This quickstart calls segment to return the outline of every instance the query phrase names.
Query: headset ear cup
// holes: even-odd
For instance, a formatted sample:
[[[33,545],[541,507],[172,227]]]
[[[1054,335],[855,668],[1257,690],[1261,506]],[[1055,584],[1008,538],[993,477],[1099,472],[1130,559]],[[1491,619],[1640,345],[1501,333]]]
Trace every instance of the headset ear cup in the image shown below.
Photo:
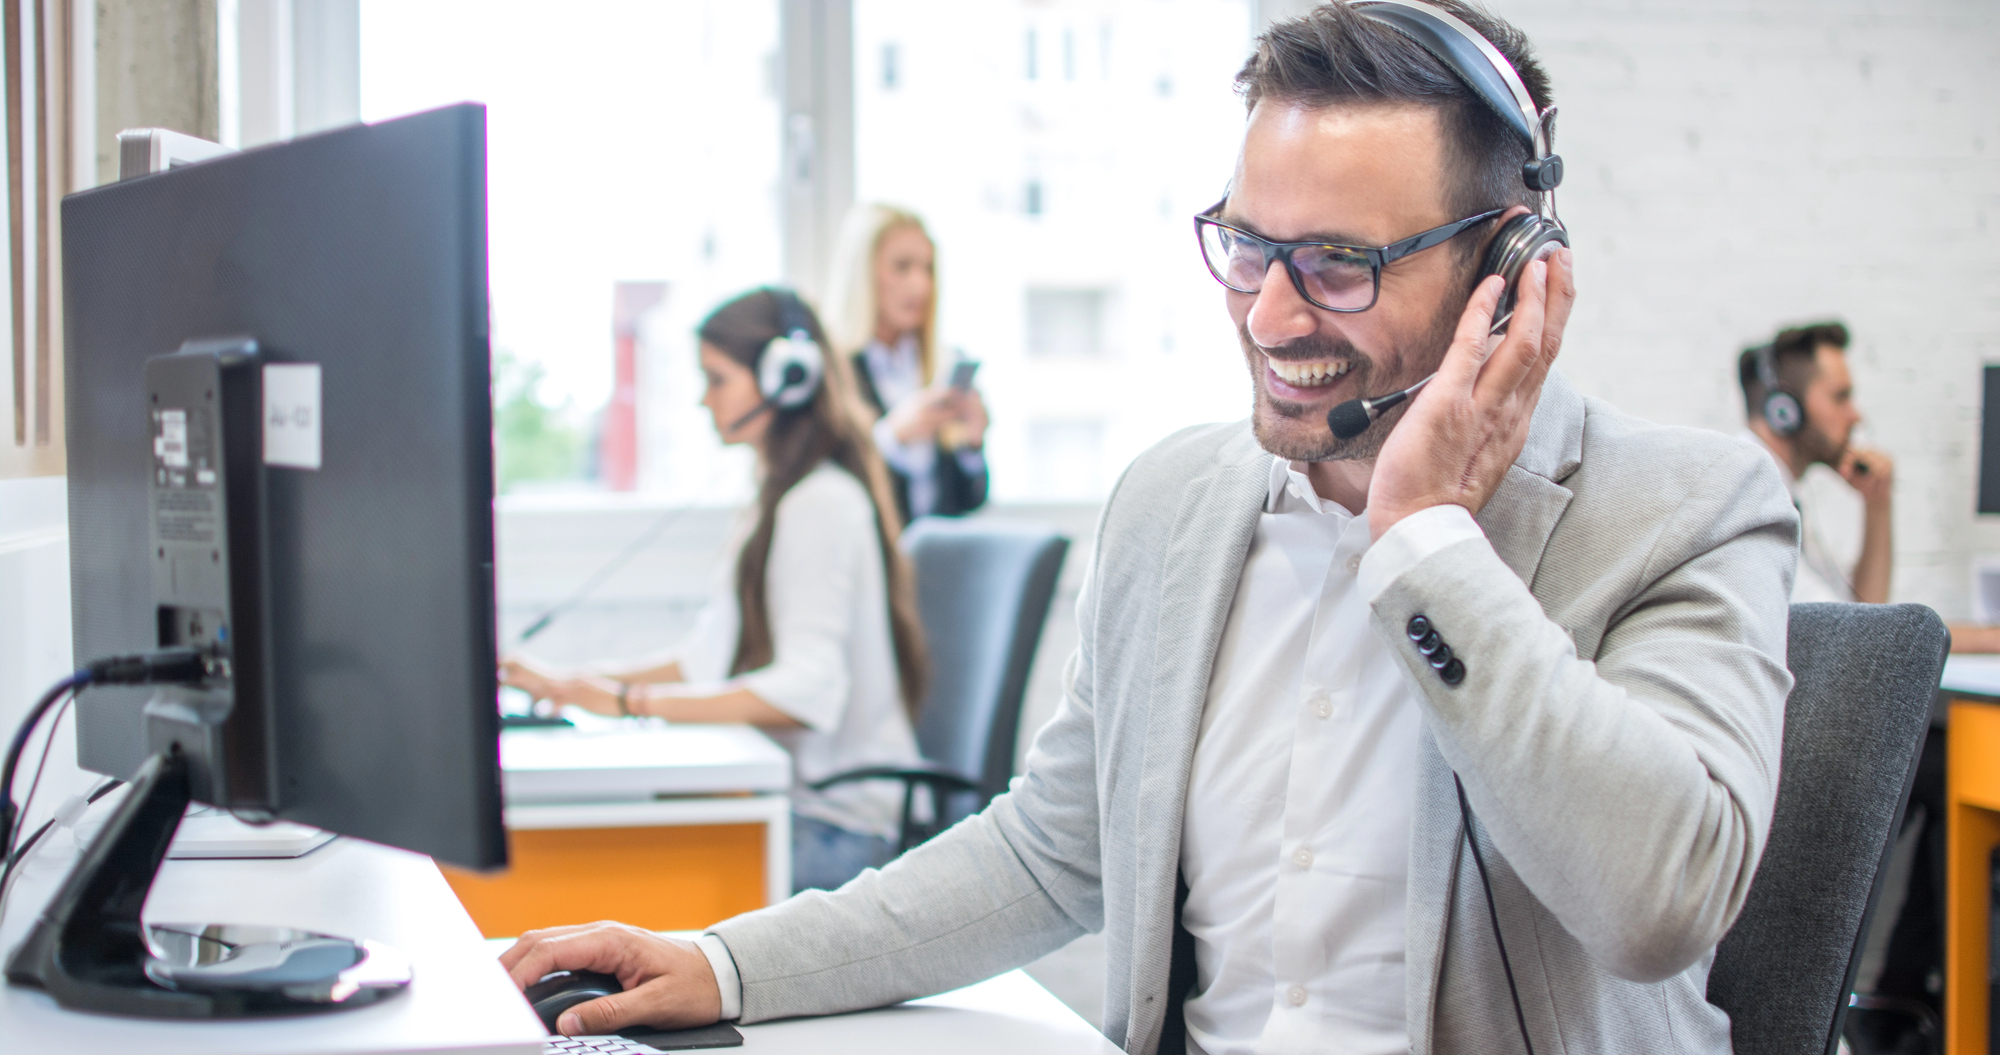
[[[1519,278],[1528,265],[1551,244],[1568,246],[1569,240],[1565,229],[1535,213],[1522,213],[1505,222],[1490,242],[1482,262],[1480,278],[1496,274],[1502,276],[1505,284],[1494,318],[1496,327],[1510,318],[1515,304]]]
[[[1797,398],[1787,392],[1777,391],[1769,394],[1764,401],[1762,409],[1763,416],[1768,426],[1781,437],[1790,437],[1799,432],[1804,423],[1803,409]]]

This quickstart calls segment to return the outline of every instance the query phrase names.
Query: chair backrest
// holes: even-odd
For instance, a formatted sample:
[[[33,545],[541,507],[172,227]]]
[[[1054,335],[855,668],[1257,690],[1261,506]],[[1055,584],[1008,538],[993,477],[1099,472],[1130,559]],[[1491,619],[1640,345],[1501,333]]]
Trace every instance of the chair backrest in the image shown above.
[[[1791,607],[1787,662],[1797,682],[1787,701],[1778,794],[1771,831],[1743,911],[1719,947],[1709,980],[1707,998],[1732,1015],[1732,1042],[1736,1055],[1833,1055],[1889,851],[1899,827],[1938,688],[1949,635],[1934,611],[1921,605],[1800,604]]]
[[[919,607],[930,653],[930,685],[919,718],[917,736],[923,756],[979,784],[981,803],[1004,791],[1012,775],[1019,715],[1030,669],[1069,540],[1050,527],[990,520],[927,518],[916,521],[904,535],[904,547],[915,566]]]

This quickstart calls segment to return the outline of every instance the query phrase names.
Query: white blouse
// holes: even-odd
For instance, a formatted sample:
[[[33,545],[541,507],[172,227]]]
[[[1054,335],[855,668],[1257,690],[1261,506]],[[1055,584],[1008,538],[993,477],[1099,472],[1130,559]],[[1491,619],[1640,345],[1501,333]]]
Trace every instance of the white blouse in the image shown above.
[[[675,654],[689,683],[699,689],[747,689],[802,727],[767,730],[793,757],[793,808],[797,813],[853,831],[895,839],[901,807],[900,786],[888,781],[859,782],[816,792],[805,785],[860,766],[907,766],[920,758],[902,700],[890,624],[885,572],[873,503],[864,486],[843,468],[827,461],[803,478],[778,501],[766,573],[766,600],[775,656],[769,665],[731,678],[729,673],[741,628],[734,569],[755,517],[748,513],[717,566],[708,602],[691,633]]]

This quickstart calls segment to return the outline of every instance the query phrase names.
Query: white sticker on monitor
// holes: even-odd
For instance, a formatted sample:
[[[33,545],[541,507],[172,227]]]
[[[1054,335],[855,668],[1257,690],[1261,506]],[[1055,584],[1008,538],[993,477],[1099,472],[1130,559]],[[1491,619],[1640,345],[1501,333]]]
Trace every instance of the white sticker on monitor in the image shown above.
[[[321,467],[321,369],[319,364],[275,363],[263,366],[263,443],[264,461],[267,465],[316,470]]]

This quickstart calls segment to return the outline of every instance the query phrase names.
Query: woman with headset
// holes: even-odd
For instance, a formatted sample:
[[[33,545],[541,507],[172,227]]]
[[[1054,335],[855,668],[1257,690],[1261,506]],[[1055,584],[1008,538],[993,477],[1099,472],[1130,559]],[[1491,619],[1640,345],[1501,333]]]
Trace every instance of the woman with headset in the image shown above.
[[[718,307],[698,328],[707,407],[724,442],[750,445],[758,454],[759,492],[732,542],[709,602],[690,635],[668,660],[589,674],[563,675],[512,657],[502,665],[502,680],[537,697],[607,715],[661,717],[684,722],[746,722],[761,727],[793,755],[793,888],[832,888],[891,857],[900,809],[900,790],[886,781],[861,781],[813,791],[811,783],[860,767],[912,765],[919,760],[911,722],[923,692],[927,661],[917,616],[912,572],[897,548],[898,528],[885,469],[853,407],[855,397],[844,361],[824,355],[825,337],[810,309],[791,291],[766,288],[747,293]]]
[[[837,352],[851,359],[862,397],[876,417],[872,436],[893,474],[897,507],[905,520],[922,515],[956,516],[972,511],[987,500],[988,476],[982,448],[988,418],[982,398],[970,385],[972,364],[961,364],[941,377],[936,335],[935,247],[919,216],[884,204],[857,205],[847,218],[836,250],[830,316]]]

